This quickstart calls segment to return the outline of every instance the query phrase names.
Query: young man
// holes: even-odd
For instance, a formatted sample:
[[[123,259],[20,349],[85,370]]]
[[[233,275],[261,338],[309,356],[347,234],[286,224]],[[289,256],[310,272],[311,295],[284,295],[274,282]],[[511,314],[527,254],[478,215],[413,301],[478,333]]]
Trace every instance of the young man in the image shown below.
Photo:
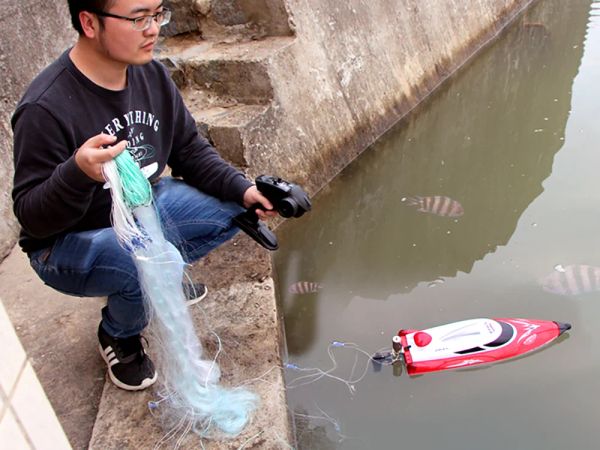
[[[154,383],[157,377],[153,364],[142,347],[140,335],[147,321],[136,269],[130,255],[118,243],[110,221],[111,197],[102,177],[101,165],[123,151],[129,151],[152,183],[154,199],[164,223],[165,233],[188,261],[195,261],[239,231],[231,223],[231,218],[253,203],[261,203],[267,211],[273,206],[241,173],[222,160],[208,142],[198,134],[194,121],[164,67],[152,59],[160,27],[169,22],[170,13],[159,0],[68,0],[72,22],[79,35],[77,43],[34,79],[13,115],[15,176],[13,193],[14,211],[22,227],[20,245],[27,254],[35,271],[46,284],[67,294],[79,296],[108,296],[98,331],[101,353],[107,364],[111,380],[119,387],[130,390],[144,389]],[[167,165],[182,179],[159,177]],[[276,214],[260,211],[261,219]]]

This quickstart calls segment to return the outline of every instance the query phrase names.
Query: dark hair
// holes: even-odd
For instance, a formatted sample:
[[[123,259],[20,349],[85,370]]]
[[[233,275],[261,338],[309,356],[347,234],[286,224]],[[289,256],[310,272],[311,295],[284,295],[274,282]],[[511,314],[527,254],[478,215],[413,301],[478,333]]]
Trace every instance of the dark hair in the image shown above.
[[[68,5],[71,17],[71,21],[74,28],[80,35],[84,33],[79,19],[79,13],[83,11],[90,11],[94,10],[101,11],[106,11],[113,4],[114,0],[68,0]]]

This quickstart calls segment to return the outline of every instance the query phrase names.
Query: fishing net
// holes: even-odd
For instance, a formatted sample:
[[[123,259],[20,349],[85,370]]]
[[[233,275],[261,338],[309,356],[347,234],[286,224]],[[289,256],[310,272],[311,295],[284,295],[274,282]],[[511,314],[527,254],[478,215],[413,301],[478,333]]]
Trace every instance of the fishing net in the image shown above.
[[[161,387],[158,400],[149,404],[152,409],[161,408],[161,416],[167,421],[172,430],[193,431],[204,437],[223,435],[230,438],[237,435],[244,429],[257,405],[258,397],[250,391],[242,388],[226,388],[219,384],[220,370],[216,360],[204,359],[202,345],[197,335],[186,300],[183,283],[185,277],[184,270],[186,265],[178,249],[164,237],[160,218],[153,202],[151,186],[129,153],[125,151],[103,165],[103,173],[110,186],[113,203],[112,218],[113,227],[121,245],[129,251],[138,271],[138,277],[150,318],[152,331],[160,345],[158,358]]]

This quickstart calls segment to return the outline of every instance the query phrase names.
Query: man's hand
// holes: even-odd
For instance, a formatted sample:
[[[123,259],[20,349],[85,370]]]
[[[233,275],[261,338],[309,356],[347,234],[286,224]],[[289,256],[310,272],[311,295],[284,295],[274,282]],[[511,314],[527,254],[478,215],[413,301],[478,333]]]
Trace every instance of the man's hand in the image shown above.
[[[261,204],[264,208],[264,210],[258,208],[256,211],[257,216],[262,220],[266,220],[270,217],[275,217],[277,214],[277,212],[273,210],[273,206],[269,200],[253,185],[246,190],[244,194],[243,199],[244,207],[248,208],[253,205],[257,203]]]
[[[102,133],[87,140],[75,153],[75,162],[82,171],[91,178],[97,181],[101,182],[105,181],[101,169],[103,163],[112,159],[126,149],[127,145],[127,141],[123,140],[115,144],[116,138],[117,137]]]

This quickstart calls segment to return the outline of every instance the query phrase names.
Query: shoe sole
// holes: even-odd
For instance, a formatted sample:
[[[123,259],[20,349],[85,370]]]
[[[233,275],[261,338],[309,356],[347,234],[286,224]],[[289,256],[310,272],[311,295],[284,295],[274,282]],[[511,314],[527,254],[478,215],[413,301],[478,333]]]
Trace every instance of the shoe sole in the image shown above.
[[[199,296],[192,299],[186,300],[186,302],[187,306],[191,306],[196,304],[202,300],[207,296],[208,290],[206,286],[205,287],[203,294]]]
[[[147,378],[143,380],[142,384],[135,386],[125,384],[119,380],[114,376],[110,367],[109,362],[100,343],[99,346],[99,350],[101,355],[103,359],[107,364],[109,379],[110,377],[111,382],[121,389],[129,391],[136,391],[143,390],[152,385],[157,381],[157,377],[158,375],[156,371],[152,379]]]

